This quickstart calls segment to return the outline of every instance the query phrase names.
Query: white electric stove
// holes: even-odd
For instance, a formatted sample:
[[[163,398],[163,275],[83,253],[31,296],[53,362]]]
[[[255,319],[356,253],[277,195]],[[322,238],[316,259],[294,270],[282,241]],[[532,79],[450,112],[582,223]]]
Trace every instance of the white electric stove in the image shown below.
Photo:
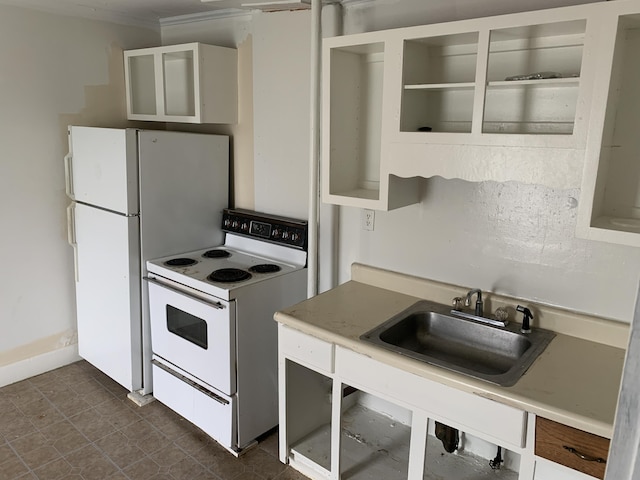
[[[225,244],[147,261],[153,359],[154,397],[195,424],[234,454],[239,454],[254,443],[256,437],[278,424],[277,374],[277,328],[272,316],[276,311],[304,300],[306,296],[307,222],[242,210],[224,210],[221,228],[225,231]]]

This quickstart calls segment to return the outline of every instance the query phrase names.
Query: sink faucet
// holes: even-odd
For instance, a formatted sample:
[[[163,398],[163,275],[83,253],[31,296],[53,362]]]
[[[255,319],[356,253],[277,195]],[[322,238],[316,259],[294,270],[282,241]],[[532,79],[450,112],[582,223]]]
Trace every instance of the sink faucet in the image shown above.
[[[481,290],[476,288],[469,291],[466,296],[465,302],[465,306],[469,307],[471,304],[471,299],[474,294],[477,295],[475,307],[475,315],[479,317],[483,317],[483,307],[482,294]]]

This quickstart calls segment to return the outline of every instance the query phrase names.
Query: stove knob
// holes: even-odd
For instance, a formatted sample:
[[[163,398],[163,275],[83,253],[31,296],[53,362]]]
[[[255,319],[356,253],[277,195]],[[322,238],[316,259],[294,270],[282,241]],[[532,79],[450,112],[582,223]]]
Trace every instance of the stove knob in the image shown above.
[[[284,231],[282,235],[282,237],[285,241],[286,240],[289,238],[289,233],[288,231]]]
[[[280,231],[278,229],[274,229],[272,232],[272,236],[275,238],[278,238],[279,234],[280,236]]]
[[[241,230],[243,231],[247,231],[248,229],[248,224],[247,222],[243,222],[241,226]]]
[[[291,236],[291,240],[294,242],[295,242],[299,239],[299,235],[297,233],[293,233]]]
[[[225,227],[229,227],[231,223],[231,220],[228,218],[227,217],[224,221],[224,225]]]
[[[238,221],[234,220],[232,223],[232,228],[236,229],[238,226]]]

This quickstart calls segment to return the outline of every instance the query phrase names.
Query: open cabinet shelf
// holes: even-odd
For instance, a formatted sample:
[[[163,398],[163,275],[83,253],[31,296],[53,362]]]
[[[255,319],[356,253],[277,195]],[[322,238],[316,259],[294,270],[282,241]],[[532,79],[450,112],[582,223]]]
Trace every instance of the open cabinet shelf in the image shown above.
[[[137,120],[196,123],[211,123],[232,124],[237,122],[237,51],[234,49],[196,43],[124,51],[127,110],[128,119]]]
[[[600,19],[619,9],[639,7],[629,0],[620,0],[614,4],[590,4],[357,34],[323,39],[323,103],[322,158],[323,201],[341,205],[388,210],[419,202],[417,178],[437,176],[475,181],[516,181],[564,189],[579,188],[582,180],[579,173],[583,168],[591,115],[598,111],[591,108],[595,82],[606,56],[602,49],[612,32],[600,27]]]
[[[325,202],[372,209],[389,210],[417,202],[417,186],[414,180],[391,179],[382,171],[381,154],[383,141],[382,122],[385,106],[383,100],[385,52],[385,42],[353,43],[351,38],[344,44],[342,37],[337,37],[330,48],[325,48],[323,60],[328,67],[324,69],[323,92],[323,179],[322,195]]]

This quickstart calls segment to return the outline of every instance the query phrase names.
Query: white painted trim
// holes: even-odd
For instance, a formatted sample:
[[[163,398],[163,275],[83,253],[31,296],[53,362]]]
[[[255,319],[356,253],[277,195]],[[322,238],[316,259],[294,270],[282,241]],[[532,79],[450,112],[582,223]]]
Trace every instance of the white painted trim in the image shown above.
[[[40,355],[0,367],[0,387],[14,383],[55,369],[75,362],[81,359],[78,354],[78,345],[74,344],[68,346],[47,352]]]

